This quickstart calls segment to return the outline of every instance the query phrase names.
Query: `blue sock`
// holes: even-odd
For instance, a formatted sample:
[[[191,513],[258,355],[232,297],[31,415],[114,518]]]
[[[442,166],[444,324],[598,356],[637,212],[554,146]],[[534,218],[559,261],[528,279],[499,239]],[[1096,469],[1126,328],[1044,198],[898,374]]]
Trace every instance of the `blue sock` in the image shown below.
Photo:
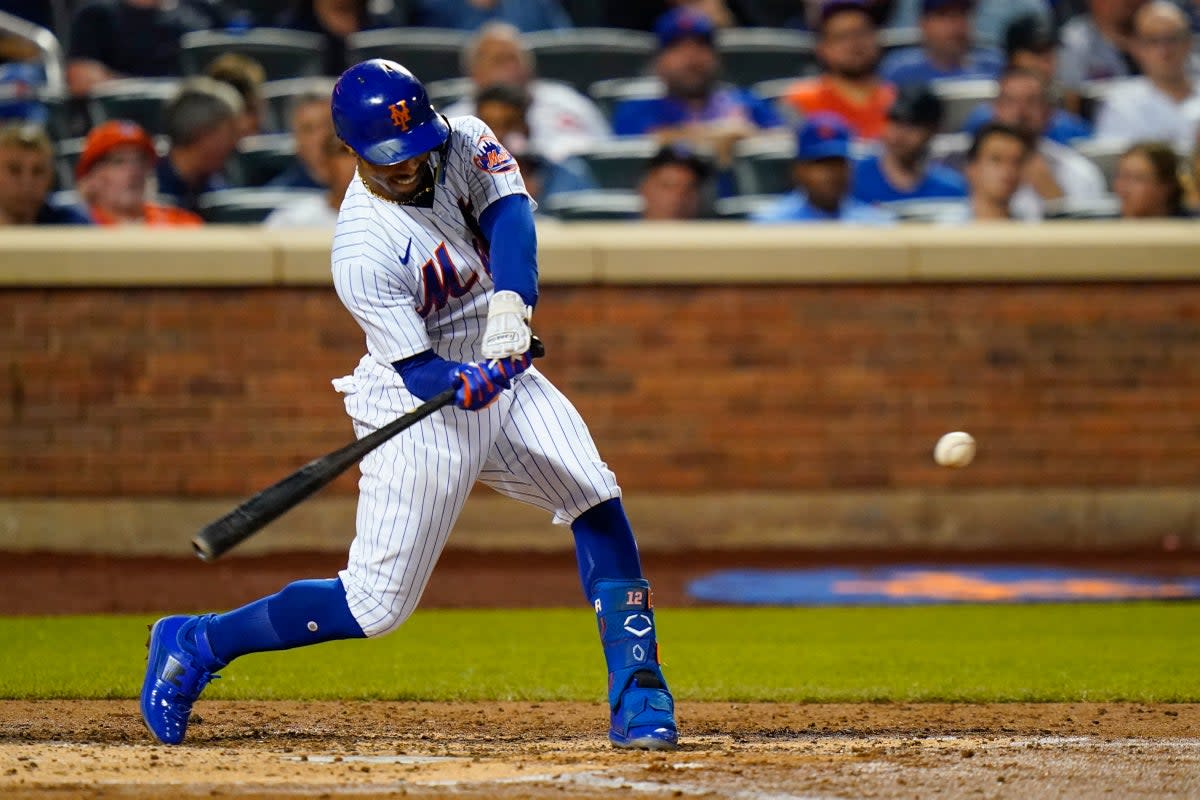
[[[212,654],[223,663],[248,653],[288,649],[328,641],[365,637],[349,609],[344,588],[339,578],[325,580],[304,580],[291,583],[279,592],[227,613],[203,617],[201,621]]]
[[[619,498],[614,498],[593,507],[577,518],[572,525],[581,581],[586,598],[592,603],[595,583],[599,580],[623,581],[641,579],[643,575],[637,545],[631,527]]]

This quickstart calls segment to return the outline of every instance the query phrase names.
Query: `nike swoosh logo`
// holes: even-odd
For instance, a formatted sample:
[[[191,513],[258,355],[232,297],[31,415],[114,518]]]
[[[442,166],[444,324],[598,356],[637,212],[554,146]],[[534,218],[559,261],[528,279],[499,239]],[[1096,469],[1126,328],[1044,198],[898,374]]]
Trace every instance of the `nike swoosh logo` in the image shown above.
[[[411,237],[408,242],[404,256],[400,260],[402,265],[407,266],[410,256],[412,240]]]

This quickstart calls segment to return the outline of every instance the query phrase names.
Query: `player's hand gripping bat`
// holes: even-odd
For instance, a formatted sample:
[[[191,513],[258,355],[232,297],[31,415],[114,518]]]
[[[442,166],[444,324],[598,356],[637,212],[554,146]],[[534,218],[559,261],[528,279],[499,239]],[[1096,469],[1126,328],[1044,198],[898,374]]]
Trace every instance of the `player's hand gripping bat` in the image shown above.
[[[192,543],[198,558],[207,561],[214,560],[325,486],[371,451],[416,423],[443,408],[454,403],[456,386],[439,394],[410,412],[358,440],[313,461],[250,498],[227,514],[205,526],[193,538]],[[533,336],[529,355],[535,359],[544,356],[544,346],[540,340]]]

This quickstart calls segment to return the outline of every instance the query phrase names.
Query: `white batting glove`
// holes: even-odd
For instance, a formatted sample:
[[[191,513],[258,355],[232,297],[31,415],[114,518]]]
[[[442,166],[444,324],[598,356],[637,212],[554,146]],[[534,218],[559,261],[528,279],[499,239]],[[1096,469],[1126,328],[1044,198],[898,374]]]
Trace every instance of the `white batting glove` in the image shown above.
[[[489,305],[488,318],[482,344],[482,355],[485,360],[510,358],[524,354],[531,348],[531,331],[529,323],[532,313],[532,308],[526,305],[520,295],[513,291],[506,290],[494,293]]]

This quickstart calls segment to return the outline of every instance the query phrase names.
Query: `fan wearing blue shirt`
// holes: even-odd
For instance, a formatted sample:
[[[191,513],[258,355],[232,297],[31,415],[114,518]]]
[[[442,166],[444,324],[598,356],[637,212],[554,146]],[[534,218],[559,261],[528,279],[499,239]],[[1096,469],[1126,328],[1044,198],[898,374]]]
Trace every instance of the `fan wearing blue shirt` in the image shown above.
[[[850,147],[852,131],[839,115],[819,113],[809,116],[797,133],[798,146],[792,177],[796,188],[769,206],[751,216],[751,221],[762,223],[834,223],[880,225],[895,222],[894,215],[850,197]]]
[[[1017,19],[1009,26],[1005,35],[1005,48],[1007,63],[1010,68],[1027,70],[1040,73],[1047,82],[1053,82],[1057,73],[1057,38],[1048,24],[1035,15]],[[1045,133],[1046,138],[1068,146],[1076,139],[1091,137],[1093,132],[1090,124],[1082,118],[1057,106],[1053,111]],[[994,106],[990,102],[975,107],[964,123],[963,131],[973,134],[994,118]]]
[[[888,121],[881,139],[882,151],[856,160],[851,195],[859,201],[873,204],[922,199],[959,199],[967,196],[966,180],[957,172],[945,166],[927,164],[930,143],[939,130],[943,115],[942,101],[926,87],[911,86],[900,89],[888,115]]]
[[[995,78],[1004,67],[1003,56],[998,51],[971,46],[971,15],[974,5],[973,0],[922,0],[922,12],[920,18],[921,46],[898,49],[885,57],[880,67],[881,77],[899,86],[928,83],[937,80],[958,79]]]
[[[770,104],[743,89],[718,84],[720,61],[714,42],[714,25],[706,15],[687,8],[678,8],[662,16],[656,25],[659,48],[654,64],[656,73],[665,86],[663,97],[625,100],[617,104],[613,113],[613,129],[618,136],[654,135],[666,142],[684,140],[694,147],[711,147],[716,151],[719,167],[724,168],[731,164],[733,144],[738,140],[755,134],[759,129],[777,126],[782,122]]]

